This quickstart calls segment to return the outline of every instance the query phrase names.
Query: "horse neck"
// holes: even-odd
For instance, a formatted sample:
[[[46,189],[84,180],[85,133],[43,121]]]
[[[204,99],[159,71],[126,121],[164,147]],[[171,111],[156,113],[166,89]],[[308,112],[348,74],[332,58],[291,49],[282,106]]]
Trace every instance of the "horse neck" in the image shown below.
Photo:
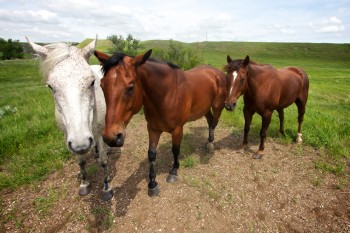
[[[165,64],[160,64],[152,62],[146,62],[143,66],[139,67],[138,73],[143,96],[145,98],[158,101],[162,99],[165,95],[171,93],[176,90],[177,76],[172,74],[171,72],[175,72],[178,70],[172,68]]]
[[[255,93],[259,86],[259,80],[257,78],[257,68],[255,64],[250,64],[248,70],[247,80],[245,90],[246,93]]]

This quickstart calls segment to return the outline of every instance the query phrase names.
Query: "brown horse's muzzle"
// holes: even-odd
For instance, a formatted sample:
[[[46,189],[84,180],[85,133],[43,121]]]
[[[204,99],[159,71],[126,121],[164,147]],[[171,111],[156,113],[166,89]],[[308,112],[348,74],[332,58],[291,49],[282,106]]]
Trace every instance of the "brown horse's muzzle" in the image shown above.
[[[124,143],[125,137],[126,136],[122,133],[117,133],[117,134],[111,137],[106,137],[108,136],[103,135],[103,139],[106,144],[111,147],[122,147]]]
[[[233,111],[234,110],[236,106],[236,102],[232,103],[225,102],[225,109],[229,111]]]

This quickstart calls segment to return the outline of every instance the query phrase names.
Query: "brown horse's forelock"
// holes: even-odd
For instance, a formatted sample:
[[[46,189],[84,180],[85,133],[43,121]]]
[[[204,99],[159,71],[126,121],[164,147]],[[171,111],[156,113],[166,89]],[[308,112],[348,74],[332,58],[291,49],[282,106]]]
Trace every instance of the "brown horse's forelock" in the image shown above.
[[[229,63],[224,67],[224,71],[229,72],[236,70],[237,70],[238,67],[242,64],[244,60],[242,59],[239,59],[235,60]]]
[[[112,55],[109,59],[105,61],[102,67],[102,71],[104,74],[110,70],[113,66],[118,65],[124,62],[123,59],[127,55],[121,52],[116,52],[116,53]]]

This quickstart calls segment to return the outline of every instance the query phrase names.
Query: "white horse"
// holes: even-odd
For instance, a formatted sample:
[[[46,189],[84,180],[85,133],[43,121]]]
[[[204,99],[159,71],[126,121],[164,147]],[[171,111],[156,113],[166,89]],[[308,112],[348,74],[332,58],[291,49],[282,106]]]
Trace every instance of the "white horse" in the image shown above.
[[[91,186],[86,177],[86,169],[85,171],[86,158],[93,147],[97,146],[99,154],[98,162],[102,167],[104,171],[104,185],[102,199],[106,201],[112,198],[113,194],[112,190],[109,184],[109,177],[107,169],[107,164],[108,160],[107,153],[107,146],[103,141],[101,134],[105,123],[105,115],[106,109],[104,96],[100,84],[100,80],[103,76],[100,70],[100,66],[89,66],[88,60],[95,50],[96,39],[82,49],[63,43],[51,44],[43,46],[30,42],[27,37],[28,42],[41,59],[41,69],[43,76],[46,80],[47,85],[52,91],[55,104],[55,116],[57,124],[64,134],[67,147],[73,153],[77,155],[78,163],[80,167],[79,177],[81,181],[79,191],[79,195],[83,196],[88,194],[91,190]]]

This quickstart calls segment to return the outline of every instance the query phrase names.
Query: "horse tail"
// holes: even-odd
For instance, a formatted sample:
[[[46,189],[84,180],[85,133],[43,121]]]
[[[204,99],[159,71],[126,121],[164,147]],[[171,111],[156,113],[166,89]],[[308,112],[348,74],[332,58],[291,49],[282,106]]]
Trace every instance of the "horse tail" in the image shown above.
[[[302,91],[304,98],[305,96],[305,101],[307,101],[309,88],[309,79],[307,73],[302,69],[300,69],[300,76],[301,76],[303,81],[302,84]]]

